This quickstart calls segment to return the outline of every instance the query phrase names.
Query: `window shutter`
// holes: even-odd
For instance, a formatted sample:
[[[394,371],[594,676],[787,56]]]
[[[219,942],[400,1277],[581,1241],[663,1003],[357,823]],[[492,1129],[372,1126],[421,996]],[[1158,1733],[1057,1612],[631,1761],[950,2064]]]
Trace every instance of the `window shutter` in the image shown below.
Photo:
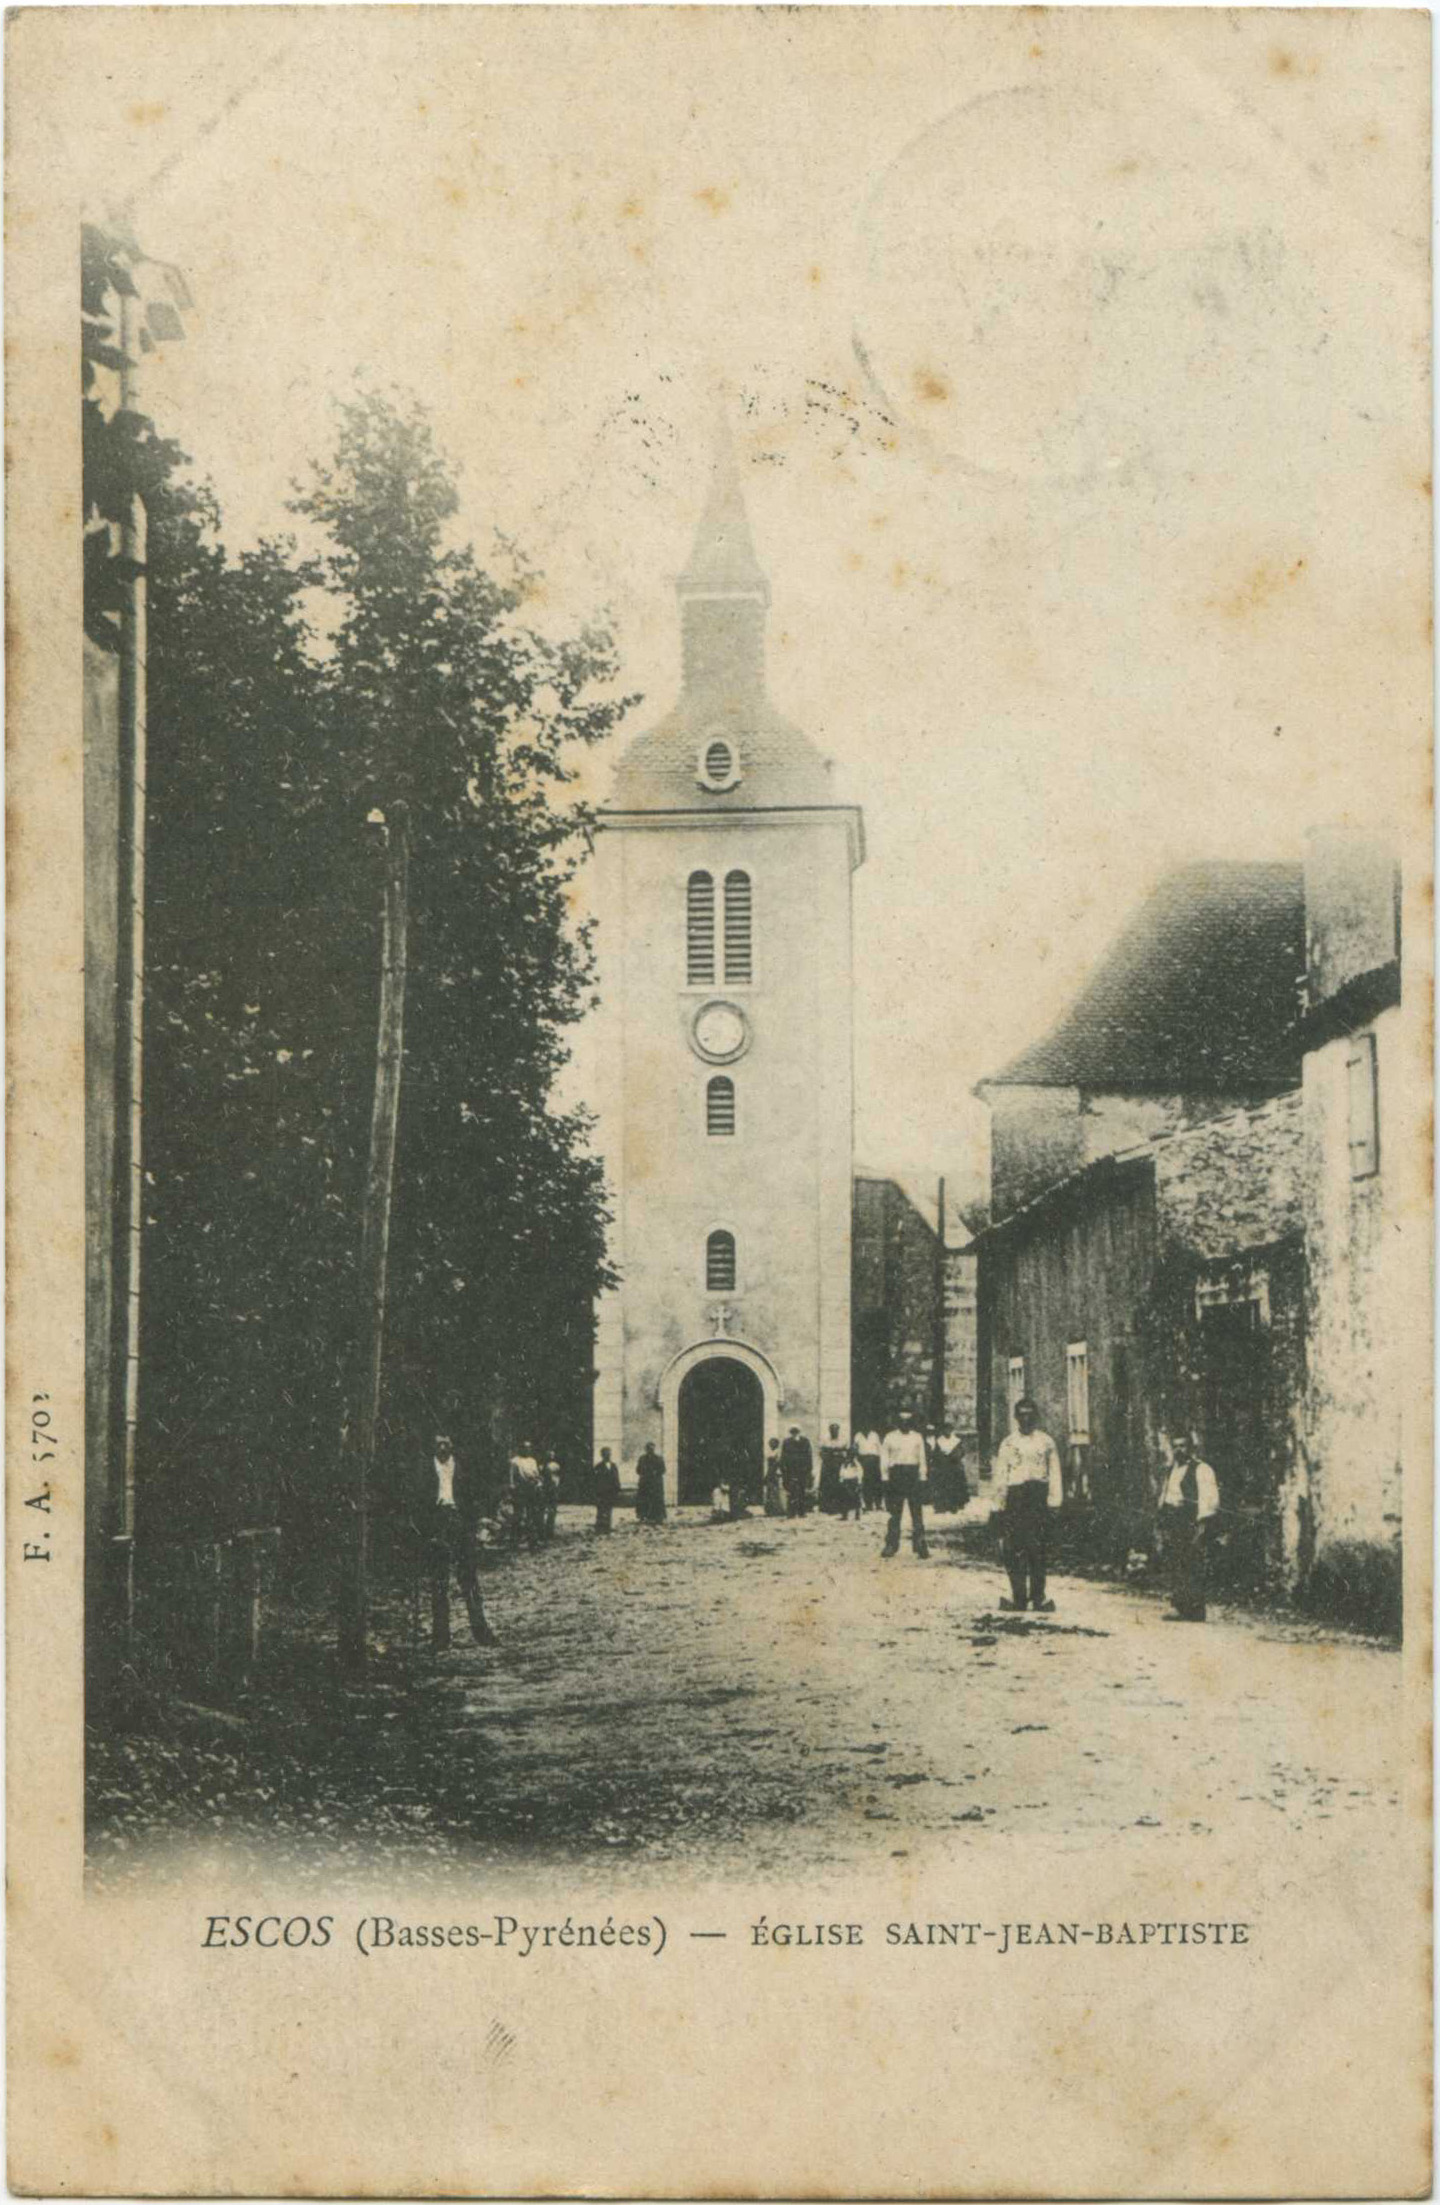
[[[716,740],[709,745],[705,754],[705,775],[711,781],[717,783],[723,782],[730,776],[732,769],[732,755],[728,744],[721,740]]]
[[[724,939],[725,975],[727,983],[749,983],[752,977],[752,893],[750,876],[745,871],[735,870],[727,874],[724,886]]]
[[[706,1247],[706,1286],[708,1292],[730,1292],[735,1290],[737,1273],[734,1235],[726,1231],[715,1231],[708,1236]]]
[[[1375,1034],[1368,1033],[1356,1037],[1351,1047],[1348,1060],[1349,1110],[1349,1145],[1352,1179],[1373,1176],[1379,1169],[1378,1140],[1378,1077]]]
[[[734,1081],[726,1076],[715,1076],[708,1083],[706,1093],[706,1129],[709,1137],[733,1136],[736,1128],[736,1102]]]
[[[1069,1430],[1072,1441],[1088,1442],[1090,1434],[1088,1347],[1084,1342],[1070,1344],[1067,1348],[1067,1406]]]
[[[715,982],[715,903],[713,878],[707,871],[696,871],[690,875],[687,888],[687,985],[709,985]]]

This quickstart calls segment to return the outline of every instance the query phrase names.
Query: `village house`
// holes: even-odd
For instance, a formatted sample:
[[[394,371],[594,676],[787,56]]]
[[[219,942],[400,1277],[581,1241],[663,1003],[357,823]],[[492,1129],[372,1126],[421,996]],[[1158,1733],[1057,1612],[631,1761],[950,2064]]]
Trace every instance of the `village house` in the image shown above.
[[[992,1109],[993,1224],[978,1235],[981,1445],[989,1456],[1010,1427],[1015,1401],[1028,1392],[1060,1445],[1078,1521],[1095,1550],[1116,1562],[1149,1540],[1168,1433],[1183,1423],[1196,1428],[1221,1481],[1228,1574],[1251,1582],[1293,1580],[1306,1561],[1304,1151],[1297,1016],[1304,965],[1304,886],[1298,865],[1221,863],[1187,866],[1164,879],[1129,922],[1079,998],[1049,1035],[976,1090]]]
[[[1031,1393],[1062,1449],[1078,1537],[1115,1562],[1148,1545],[1169,1432],[1194,1429],[1221,1482],[1218,1576],[1237,1586],[1284,1588],[1312,1605],[1387,1629],[1400,1621],[1402,1467],[1416,1389],[1406,1378],[1405,1232],[1425,1199],[1411,1184],[1418,1152],[1403,1107],[1410,1054],[1424,1045],[1401,989],[1400,884],[1391,849],[1371,835],[1329,830],[1311,837],[1304,865],[1204,865],[1171,874],[1142,906],[1073,1008],[1047,1037],[978,1089],[993,1111],[996,1222],[978,1236],[981,1447],[993,1454],[1021,1393]]]
[[[1417,988],[1401,988],[1401,892],[1393,851],[1371,834],[1330,830],[1311,836],[1306,859],[1307,977],[1302,1021],[1309,1358],[1306,1429],[1314,1523],[1313,1596],[1367,1620],[1399,1621],[1402,1469],[1407,1442],[1420,1460],[1429,1441],[1419,1424],[1423,1402],[1428,1278],[1423,1243],[1429,1191],[1424,1176],[1429,1149],[1404,1109],[1407,1092],[1424,1097],[1429,1055]],[[1417,1291],[1406,1292],[1406,1264],[1413,1264]]]

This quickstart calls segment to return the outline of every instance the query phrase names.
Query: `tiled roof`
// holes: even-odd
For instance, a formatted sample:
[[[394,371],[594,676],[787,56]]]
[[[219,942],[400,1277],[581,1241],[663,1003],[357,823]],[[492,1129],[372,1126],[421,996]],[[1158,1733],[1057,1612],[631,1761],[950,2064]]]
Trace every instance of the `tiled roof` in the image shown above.
[[[1221,1090],[1258,1084],[1288,1085],[1299,1079],[1299,988],[1304,972],[1304,897],[1302,868],[1297,864],[1210,861],[1181,868],[1161,882],[1126,925],[1068,1013],[1041,1039],[980,1085],[1012,1085]]]
[[[828,764],[803,732],[780,716],[763,698],[745,705],[688,691],[657,726],[634,740],[619,760],[607,809],[656,810],[699,808],[731,811],[783,805],[828,805],[835,801]],[[701,786],[696,762],[703,744],[721,733],[737,746],[742,778],[735,787],[717,793]]]

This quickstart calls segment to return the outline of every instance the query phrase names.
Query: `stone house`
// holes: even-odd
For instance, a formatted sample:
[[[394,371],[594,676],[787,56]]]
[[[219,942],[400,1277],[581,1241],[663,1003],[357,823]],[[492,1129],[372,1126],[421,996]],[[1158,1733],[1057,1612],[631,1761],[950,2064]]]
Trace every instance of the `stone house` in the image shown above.
[[[1063,1450],[1069,1491],[1088,1514],[1096,1544],[1117,1559],[1148,1538],[1167,1434],[1182,1421],[1197,1429],[1220,1478],[1232,1570],[1249,1580],[1294,1581],[1307,1565],[1312,1531],[1307,1497],[1303,1121],[1297,1017],[1304,942],[1303,876],[1298,865],[1202,864],[1168,875],[1128,924],[1077,1002],[1048,1036],[976,1090],[992,1109],[993,1224],[978,1234],[980,1440],[987,1459],[1004,1435],[1021,1392],[1033,1394]]]
[[[1402,1472],[1407,1450],[1418,1463],[1428,1454],[1428,1142],[1420,1123],[1428,1093],[1428,1044],[1418,988],[1402,991],[1401,888],[1392,849],[1370,834],[1328,830],[1310,837],[1306,861],[1307,979],[1301,1024],[1310,1362],[1306,1430],[1314,1521],[1313,1596],[1368,1621],[1396,1622],[1400,1607]]]

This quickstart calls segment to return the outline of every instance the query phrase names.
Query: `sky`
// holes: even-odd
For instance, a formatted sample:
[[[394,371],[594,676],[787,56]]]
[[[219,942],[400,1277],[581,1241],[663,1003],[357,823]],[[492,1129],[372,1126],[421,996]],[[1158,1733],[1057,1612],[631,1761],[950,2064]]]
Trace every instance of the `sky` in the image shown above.
[[[586,774],[600,798],[622,742],[666,709],[679,680],[675,583],[704,498],[715,390],[728,392],[757,547],[771,580],[770,689],[836,763],[837,795],[864,806],[869,856],[855,883],[857,1155],[868,1164],[974,1178],[986,1120],[970,1089],[1055,1019],[1138,899],[1168,866],[1198,857],[1299,857],[1309,825],[1421,819],[1428,796],[1429,501],[1425,18],[1393,12],[419,10],[76,11],[45,156],[96,212],[128,200],[145,249],[182,266],[196,302],[186,339],[148,364],[146,405],[217,484],[232,545],[284,526],[288,485],[331,437],[331,397],[361,379],[415,391],[463,468],[462,521],[482,547],[495,527],[518,538],[547,579],[540,619],[561,628],[607,609],[642,706]]]

